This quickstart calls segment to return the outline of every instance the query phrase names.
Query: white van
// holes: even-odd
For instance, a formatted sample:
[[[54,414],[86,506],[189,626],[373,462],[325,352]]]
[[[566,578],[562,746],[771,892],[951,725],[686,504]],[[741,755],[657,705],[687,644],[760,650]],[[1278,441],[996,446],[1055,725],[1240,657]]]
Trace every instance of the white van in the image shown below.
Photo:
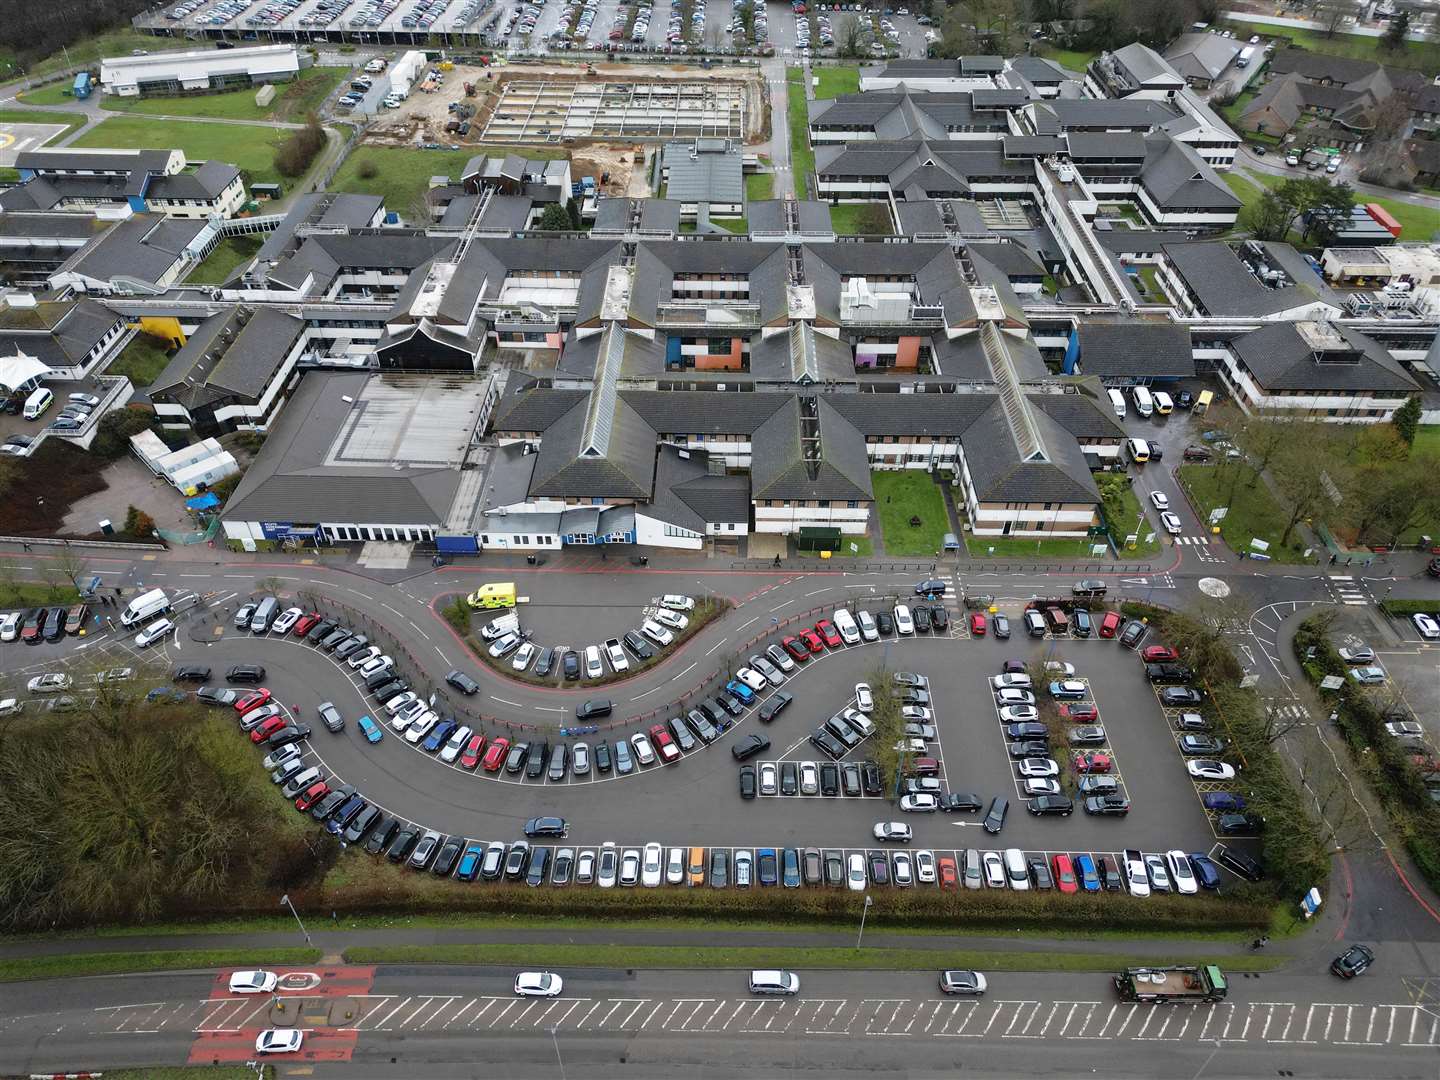
[[[146,621],[154,616],[170,609],[172,603],[162,589],[153,589],[134,598],[121,613],[120,619],[123,626],[130,627]]]
[[[1008,883],[1012,890],[1022,891],[1030,889],[1031,885],[1028,870],[1022,852],[1016,848],[1010,848],[1004,850],[1003,857]]]
[[[1142,386],[1132,387],[1132,398],[1138,413],[1141,417],[1150,418],[1153,412],[1153,400],[1148,389]]]
[[[1173,411],[1174,405],[1173,398],[1167,393],[1162,391],[1158,391],[1153,394],[1154,405],[1157,413],[1163,416],[1168,415]]]
[[[859,644],[861,640],[861,634],[858,625],[848,609],[842,608],[834,611],[833,620],[837,629],[846,645],[852,645]]]
[[[250,629],[252,633],[261,634],[267,633],[279,613],[278,600],[272,596],[268,596],[258,603],[252,615]]]
[[[40,387],[33,391],[28,397],[23,408],[23,415],[26,420],[36,420],[54,403],[54,395],[48,388]]]
[[[1149,461],[1150,454],[1149,447],[1146,440],[1135,438],[1126,440],[1126,446],[1130,459],[1137,464],[1143,464]]]
[[[1125,419],[1127,415],[1127,409],[1125,400],[1123,394],[1118,389],[1111,389],[1107,392],[1116,416],[1120,419]]]

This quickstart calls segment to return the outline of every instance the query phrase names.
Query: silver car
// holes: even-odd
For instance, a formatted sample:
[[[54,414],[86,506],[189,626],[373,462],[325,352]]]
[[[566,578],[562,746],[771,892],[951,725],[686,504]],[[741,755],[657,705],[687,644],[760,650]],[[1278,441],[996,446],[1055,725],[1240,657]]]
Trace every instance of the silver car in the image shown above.
[[[572,752],[571,772],[575,776],[584,776],[589,774],[591,766],[591,753],[589,744],[582,741],[573,745]]]
[[[978,890],[984,887],[984,875],[979,851],[975,849],[968,849],[964,852],[962,868],[962,878],[965,888]]]

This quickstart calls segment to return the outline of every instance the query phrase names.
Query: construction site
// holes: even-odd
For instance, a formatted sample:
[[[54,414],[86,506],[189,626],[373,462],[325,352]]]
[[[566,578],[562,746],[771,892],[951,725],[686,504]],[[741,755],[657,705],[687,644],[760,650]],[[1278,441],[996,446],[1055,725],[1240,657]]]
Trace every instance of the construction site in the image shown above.
[[[505,82],[480,138],[487,142],[561,142],[568,139],[683,139],[717,137],[743,142],[749,132],[746,92],[743,83],[719,81],[693,82],[672,81],[652,82],[513,78]]]

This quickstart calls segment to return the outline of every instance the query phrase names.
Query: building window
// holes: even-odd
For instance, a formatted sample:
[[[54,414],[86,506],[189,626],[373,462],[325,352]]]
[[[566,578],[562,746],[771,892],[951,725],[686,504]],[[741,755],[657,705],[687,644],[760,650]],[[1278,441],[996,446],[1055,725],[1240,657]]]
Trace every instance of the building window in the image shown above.
[[[852,509],[857,509],[859,506],[859,500],[847,500],[847,508]]]
[[[523,546],[529,544],[529,537],[526,535],[518,535],[516,538],[516,543]]]
[[[827,499],[817,500],[817,506],[820,508],[829,508],[830,504],[830,500]]]

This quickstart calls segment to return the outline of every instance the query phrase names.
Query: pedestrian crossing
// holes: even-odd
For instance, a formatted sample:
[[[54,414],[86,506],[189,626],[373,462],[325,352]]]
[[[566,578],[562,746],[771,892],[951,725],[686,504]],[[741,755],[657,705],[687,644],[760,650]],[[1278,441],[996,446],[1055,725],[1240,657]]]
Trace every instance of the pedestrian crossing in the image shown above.
[[[1346,605],[1361,606],[1370,604],[1372,600],[1363,584],[1357,583],[1353,576],[1345,575],[1328,575],[1326,579],[1327,587],[1333,596],[1341,603]]]
[[[1206,546],[1210,545],[1210,538],[1205,536],[1177,536],[1173,538],[1175,543],[1179,545]]]

